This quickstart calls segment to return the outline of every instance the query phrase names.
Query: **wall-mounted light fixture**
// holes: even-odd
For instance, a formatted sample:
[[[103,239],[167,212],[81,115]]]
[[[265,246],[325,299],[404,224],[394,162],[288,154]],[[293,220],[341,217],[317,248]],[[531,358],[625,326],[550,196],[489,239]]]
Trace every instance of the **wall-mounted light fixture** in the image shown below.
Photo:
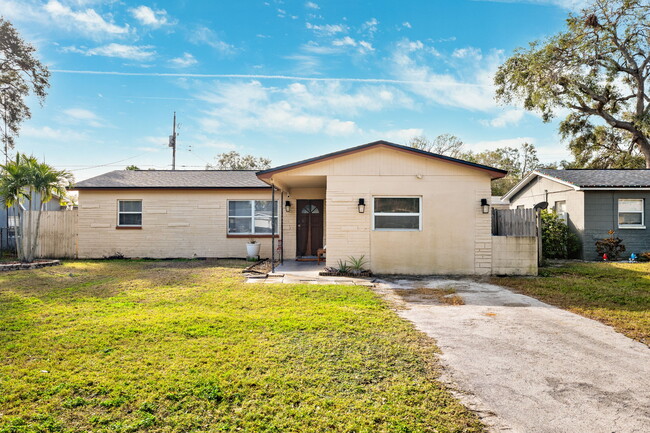
[[[291,209],[291,202],[287,200],[286,202],[285,200],[285,209],[286,213],[289,213]]]
[[[358,201],[358,212],[360,213],[364,213],[366,205],[365,204],[365,199],[363,198],[359,198]]]
[[[484,214],[488,214],[490,206],[488,202],[488,199],[483,198],[481,201],[482,213]]]

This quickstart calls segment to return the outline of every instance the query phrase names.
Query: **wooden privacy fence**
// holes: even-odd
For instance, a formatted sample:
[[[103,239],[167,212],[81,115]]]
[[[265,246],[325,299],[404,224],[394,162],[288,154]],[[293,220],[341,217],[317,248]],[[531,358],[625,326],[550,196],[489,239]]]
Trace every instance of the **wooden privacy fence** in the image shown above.
[[[532,237],[537,236],[536,213],[534,209],[492,209],[492,236],[499,236]]]
[[[78,210],[63,210],[61,211],[43,211],[39,231],[39,240],[37,250],[35,256],[39,258],[77,258],[77,234]],[[37,212],[33,211],[34,227],[37,214]]]

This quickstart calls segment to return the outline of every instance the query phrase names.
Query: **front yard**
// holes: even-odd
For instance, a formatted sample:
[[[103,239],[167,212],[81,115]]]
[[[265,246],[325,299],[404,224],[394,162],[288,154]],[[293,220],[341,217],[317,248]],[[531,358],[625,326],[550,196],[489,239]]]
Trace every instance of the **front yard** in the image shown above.
[[[242,284],[241,262],[161,261],[79,261],[52,268],[0,274],[0,432],[122,432],[261,431],[438,432],[483,432],[481,424],[436,381],[435,345],[398,317],[366,287]]]
[[[621,262],[593,263],[567,262],[569,263],[540,268],[540,277],[514,277],[492,278],[490,282],[512,288],[516,291],[536,298],[542,301],[602,322],[612,326],[620,332],[650,346],[650,263],[627,263]]]

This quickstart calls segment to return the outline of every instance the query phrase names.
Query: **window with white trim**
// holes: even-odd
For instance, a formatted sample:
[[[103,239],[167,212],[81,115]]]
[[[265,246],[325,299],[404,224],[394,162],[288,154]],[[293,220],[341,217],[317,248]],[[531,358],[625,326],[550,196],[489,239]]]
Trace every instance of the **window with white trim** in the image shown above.
[[[272,235],[273,202],[269,200],[233,200],[228,202],[228,234],[239,235]],[[278,234],[278,203],[276,200],[275,205],[275,234]]]
[[[414,231],[421,230],[421,197],[374,197],[373,202],[373,230]]]
[[[619,228],[645,228],[644,213],[644,199],[618,199],[618,222]]]
[[[142,227],[142,200],[118,200],[118,227]]]

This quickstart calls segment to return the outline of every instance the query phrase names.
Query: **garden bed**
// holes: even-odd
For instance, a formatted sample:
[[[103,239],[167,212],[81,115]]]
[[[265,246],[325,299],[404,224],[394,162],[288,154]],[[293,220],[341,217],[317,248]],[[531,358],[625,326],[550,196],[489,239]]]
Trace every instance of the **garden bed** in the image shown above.
[[[61,265],[60,260],[41,260],[30,263],[16,262],[4,263],[0,263],[0,272],[7,271],[21,270],[30,269],[35,269],[45,267]]]
[[[363,271],[359,273],[345,272],[346,273],[335,272],[321,271],[323,272],[319,272],[319,276],[330,276],[351,277],[373,277],[373,275],[371,271]]]

